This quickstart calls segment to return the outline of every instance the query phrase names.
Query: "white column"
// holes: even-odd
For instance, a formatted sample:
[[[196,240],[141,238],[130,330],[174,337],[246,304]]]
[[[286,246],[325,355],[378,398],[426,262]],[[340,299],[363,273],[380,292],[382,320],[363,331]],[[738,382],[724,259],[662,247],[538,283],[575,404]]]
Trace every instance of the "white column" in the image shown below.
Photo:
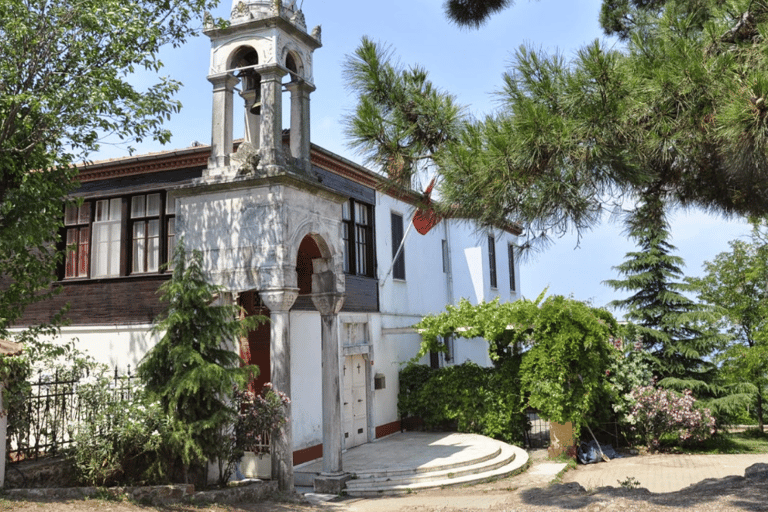
[[[300,81],[289,83],[287,87],[291,94],[290,144],[291,152],[292,156],[297,159],[300,167],[306,170],[310,170],[310,93],[314,91],[315,87],[301,80]]]
[[[344,300],[343,286],[331,270],[329,260],[313,259],[314,273],[312,277],[312,301],[321,315],[322,369],[323,453],[323,475],[333,476],[342,474],[342,431],[338,328],[338,315]]]
[[[259,291],[259,295],[264,303],[269,309],[271,322],[270,339],[271,380],[275,389],[291,397],[290,352],[290,328],[289,311],[298,296],[298,288],[286,288],[284,289]],[[287,415],[289,420],[272,439],[272,474],[277,476],[278,486],[281,491],[292,491],[294,486],[293,464],[292,419],[291,405],[288,405]]]
[[[233,148],[233,91],[240,79],[229,73],[209,76],[208,80],[213,84],[213,110],[212,114],[211,155],[209,159],[208,169],[229,166],[229,156]]]
[[[261,94],[262,102],[261,113],[260,146],[261,162],[266,167],[281,165],[282,141],[282,77],[286,74],[286,70],[276,66],[265,70],[260,70],[261,78]]]

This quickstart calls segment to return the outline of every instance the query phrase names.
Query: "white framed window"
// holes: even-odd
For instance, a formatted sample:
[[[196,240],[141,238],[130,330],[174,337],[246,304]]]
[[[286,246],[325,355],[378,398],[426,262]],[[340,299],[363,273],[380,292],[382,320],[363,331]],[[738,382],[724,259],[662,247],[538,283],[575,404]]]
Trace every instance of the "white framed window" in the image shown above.
[[[85,202],[79,206],[68,202],[65,208],[66,256],[64,279],[88,277],[89,266],[91,221],[91,202]]]
[[[135,273],[158,272],[160,263],[160,221],[161,197],[159,193],[136,196],[131,199],[132,261],[131,272]]]
[[[392,248],[392,255],[394,263],[393,268],[393,279],[406,280],[405,263],[405,247],[400,248],[404,237],[404,229],[403,216],[395,212],[391,212],[391,226]]]
[[[119,198],[104,200],[96,200],[95,205],[95,213],[92,228],[92,239],[91,278],[119,276],[120,271],[120,259],[122,202]]]
[[[490,283],[490,287],[494,289],[498,288],[496,261],[495,237],[489,234],[488,239],[488,249],[489,265]]]

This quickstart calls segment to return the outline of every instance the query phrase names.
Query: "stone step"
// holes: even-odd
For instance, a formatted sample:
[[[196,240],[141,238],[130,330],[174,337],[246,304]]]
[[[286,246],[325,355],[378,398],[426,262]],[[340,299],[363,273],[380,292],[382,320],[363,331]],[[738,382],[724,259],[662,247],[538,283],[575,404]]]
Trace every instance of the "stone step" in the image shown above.
[[[429,481],[458,478],[470,474],[475,474],[493,470],[510,463],[514,459],[515,454],[510,445],[500,445],[492,455],[475,460],[454,464],[433,466],[429,467],[395,471],[384,471],[365,475],[357,474],[355,478],[347,483],[347,488],[352,488],[368,486],[384,483],[388,485],[395,485],[401,483],[414,483],[422,481]]]
[[[421,474],[429,474],[448,471],[469,466],[479,465],[485,462],[497,459],[502,453],[502,446],[499,444],[484,454],[465,460],[449,463],[432,464],[413,468],[404,468],[381,470],[366,472],[355,472],[355,479],[387,479],[405,476],[410,477]]]
[[[348,495],[358,497],[373,497],[383,495],[405,494],[420,490],[474,484],[508,476],[523,467],[528,462],[528,454],[521,448],[505,444],[501,449],[499,455],[490,461],[472,464],[453,471],[446,469],[431,472],[421,473],[414,472],[409,479],[407,474],[381,481],[381,477],[360,478],[349,481],[345,490]]]

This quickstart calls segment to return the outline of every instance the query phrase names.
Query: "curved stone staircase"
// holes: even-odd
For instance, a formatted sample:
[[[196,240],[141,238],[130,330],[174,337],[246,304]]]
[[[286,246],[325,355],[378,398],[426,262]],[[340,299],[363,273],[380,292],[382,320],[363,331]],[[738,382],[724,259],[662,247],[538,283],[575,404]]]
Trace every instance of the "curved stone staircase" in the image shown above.
[[[481,449],[467,458],[461,458],[455,461],[438,459],[430,463],[411,468],[385,469],[354,473],[354,478],[347,482],[345,491],[349,496],[368,497],[408,493],[419,490],[474,484],[507,476],[522,468],[528,460],[528,454],[521,448],[483,437]]]

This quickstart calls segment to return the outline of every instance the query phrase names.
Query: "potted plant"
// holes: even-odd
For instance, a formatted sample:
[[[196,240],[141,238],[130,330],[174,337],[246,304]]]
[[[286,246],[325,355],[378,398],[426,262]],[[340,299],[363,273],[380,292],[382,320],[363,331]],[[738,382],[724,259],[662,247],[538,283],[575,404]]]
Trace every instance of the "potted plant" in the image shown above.
[[[271,478],[271,464],[270,441],[272,434],[286,424],[288,420],[286,410],[290,400],[284,393],[274,390],[271,383],[266,383],[258,395],[249,390],[235,391],[235,399],[239,406],[239,411],[234,425],[235,442],[237,450],[243,453],[240,464],[240,471],[246,478],[259,478],[266,479]]]

